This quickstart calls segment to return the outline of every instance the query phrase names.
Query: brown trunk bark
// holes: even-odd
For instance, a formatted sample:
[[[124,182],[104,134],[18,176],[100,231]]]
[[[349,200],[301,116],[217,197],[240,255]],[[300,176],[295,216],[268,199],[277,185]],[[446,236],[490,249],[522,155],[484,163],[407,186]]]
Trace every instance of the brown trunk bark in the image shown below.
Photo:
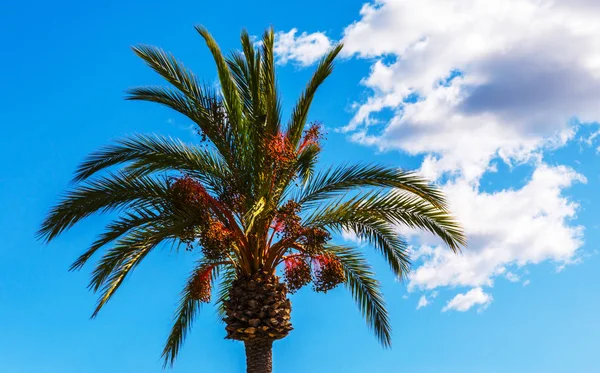
[[[256,338],[244,341],[245,346],[247,369],[247,373],[272,373],[272,345],[273,341],[271,339],[261,338]]]
[[[278,277],[267,273],[259,273],[236,279],[232,284],[229,294],[229,299],[224,302],[226,314],[224,320],[226,324],[227,338],[244,341],[255,339],[277,340],[285,337],[293,329],[290,321],[291,315],[291,303],[287,296],[287,289],[285,284],[280,282]]]

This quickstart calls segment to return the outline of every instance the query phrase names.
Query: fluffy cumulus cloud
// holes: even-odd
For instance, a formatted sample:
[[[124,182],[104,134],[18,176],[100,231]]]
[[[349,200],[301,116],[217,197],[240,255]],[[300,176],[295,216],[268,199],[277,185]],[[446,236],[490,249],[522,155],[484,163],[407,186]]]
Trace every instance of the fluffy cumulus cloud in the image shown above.
[[[528,264],[536,264],[549,259],[559,266],[577,261],[577,251],[582,244],[583,227],[571,224],[571,220],[575,217],[578,205],[564,196],[561,191],[575,182],[585,182],[583,176],[564,166],[551,167],[541,164],[534,172],[528,183],[520,189],[503,190],[495,193],[482,192],[464,180],[458,180],[449,183],[444,187],[455,212],[468,234],[469,246],[461,255],[455,255],[444,247],[436,244],[432,237],[424,236],[420,239],[424,244],[416,249],[414,257],[420,263],[410,275],[408,286],[410,290],[427,290],[442,287],[469,287],[492,286],[495,277],[502,275],[511,282],[519,281],[518,275],[511,271],[518,270]]]
[[[575,117],[584,122],[599,119],[600,113],[600,62],[600,23],[596,22],[600,14],[600,3],[590,1],[568,2],[513,0],[489,1],[485,0],[435,1],[386,0],[364,5],[360,19],[345,29],[346,54],[376,59],[363,83],[373,93],[365,102],[359,103],[357,113],[345,130],[351,133],[354,140],[384,149],[400,149],[409,153],[429,155],[423,169],[433,178],[445,172],[456,172],[474,181],[488,169],[491,159],[498,156],[509,162],[523,162],[535,157],[540,150],[559,146],[574,135],[569,123]],[[376,126],[379,112],[392,109],[394,116],[383,126]]]
[[[479,310],[481,311],[485,309],[491,303],[493,299],[491,295],[484,292],[480,286],[476,288],[472,289],[466,293],[457,295],[446,304],[442,310],[444,312],[452,310],[464,312],[470,309],[474,306],[479,306]]]
[[[309,34],[304,32],[297,36],[297,29],[294,28],[288,32],[277,32],[275,36],[275,44],[274,51],[277,56],[277,62],[281,64],[285,64],[291,61],[298,63],[303,66],[309,65],[320,59],[332,46],[330,39],[323,32],[318,32]]]
[[[544,153],[565,145],[575,137],[578,127],[600,119],[600,11],[600,2],[591,0],[560,1],[542,0],[377,0],[363,6],[355,21],[342,31],[345,57],[363,59],[371,64],[370,73],[361,80],[368,95],[354,105],[354,117],[341,129],[353,141],[383,150],[394,150],[424,157],[420,172],[441,183],[456,215],[463,224],[469,239],[469,248],[461,255],[454,255],[429,236],[421,234],[414,253],[416,265],[408,283],[410,291],[429,291],[439,288],[466,288],[466,293],[457,295],[443,309],[464,311],[474,306],[484,309],[493,299],[487,293],[497,278],[528,284],[522,269],[525,265],[551,261],[561,267],[579,260],[584,229],[575,222],[578,204],[565,195],[565,190],[577,182],[585,182],[585,177],[565,166],[549,166],[544,161]],[[319,58],[332,43],[323,33],[296,35],[296,29],[280,36],[280,61],[306,65]],[[522,186],[488,193],[479,182],[485,174],[495,172],[498,160],[509,165],[528,163],[534,171]],[[581,143],[597,148],[598,132],[592,131]],[[321,47],[305,47],[308,41],[318,39]],[[419,302],[420,309],[430,303],[424,296]]]

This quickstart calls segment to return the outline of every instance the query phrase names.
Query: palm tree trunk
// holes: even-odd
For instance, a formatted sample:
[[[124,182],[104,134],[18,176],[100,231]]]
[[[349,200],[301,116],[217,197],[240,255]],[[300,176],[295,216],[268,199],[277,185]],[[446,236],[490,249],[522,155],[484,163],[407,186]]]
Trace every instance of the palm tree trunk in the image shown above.
[[[272,344],[274,342],[270,339],[260,338],[256,338],[244,341],[245,346],[247,369],[247,373],[272,373]]]

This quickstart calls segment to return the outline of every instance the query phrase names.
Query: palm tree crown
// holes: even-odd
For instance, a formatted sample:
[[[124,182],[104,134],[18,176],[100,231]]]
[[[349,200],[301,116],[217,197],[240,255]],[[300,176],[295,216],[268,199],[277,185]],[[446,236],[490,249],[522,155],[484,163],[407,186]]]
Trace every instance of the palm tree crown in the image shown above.
[[[273,56],[274,32],[267,30],[258,46],[245,31],[241,36],[242,50],[224,56],[210,34],[203,27],[197,27],[216,63],[220,85],[218,89],[200,83],[197,77],[169,54],[150,46],[133,47],[134,52],[169,83],[169,87],[140,87],[129,90],[127,99],[156,102],[187,116],[197,127],[202,139],[198,144],[187,144],[168,137],[139,135],[123,139],[92,154],[77,169],[72,188],[50,212],[39,230],[39,238],[50,241],[86,217],[99,212],[120,212],[88,250],[73,263],[71,270],[79,269],[99,250],[109,246],[92,273],[90,288],[101,293],[93,317],[111,298],[131,271],[154,249],[168,240],[198,255],[198,260],[183,291],[171,332],[163,352],[166,364],[172,363],[202,303],[211,301],[211,288],[218,287],[217,304],[226,323],[228,338],[246,341],[248,355],[258,348],[248,343],[254,340],[272,341],[285,337],[291,328],[287,295],[312,282],[313,290],[325,292],[343,283],[350,291],[367,322],[383,345],[390,345],[391,328],[378,282],[360,250],[331,242],[331,234],[349,231],[381,253],[395,275],[401,278],[408,273],[410,262],[406,244],[395,230],[396,224],[426,230],[441,238],[452,250],[457,251],[466,243],[461,228],[449,213],[441,191],[412,172],[370,164],[345,165],[315,171],[322,137],[321,124],[308,121],[309,108],[318,88],[332,71],[334,60],[343,46],[337,45],[321,60],[285,124],[282,120],[280,98],[277,89]],[[249,371],[268,371],[249,367],[254,363],[248,357]],[[276,275],[278,267],[283,272],[283,283]]]

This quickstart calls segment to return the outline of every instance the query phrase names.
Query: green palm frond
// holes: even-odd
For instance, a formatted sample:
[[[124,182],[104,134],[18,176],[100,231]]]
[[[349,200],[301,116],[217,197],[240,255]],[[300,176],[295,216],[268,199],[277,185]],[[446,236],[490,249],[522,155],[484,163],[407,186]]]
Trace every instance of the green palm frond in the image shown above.
[[[445,244],[455,252],[459,252],[462,246],[466,246],[467,242],[462,228],[455,218],[446,211],[440,209],[417,196],[402,192],[395,191],[385,194],[374,193],[355,204],[360,206],[359,210],[364,214],[370,214],[381,217],[387,221],[397,225],[401,225],[428,231],[443,240]]]
[[[77,185],[70,191],[66,195],[50,212],[37,233],[38,237],[48,242],[81,220],[97,212],[108,212],[129,206],[131,207],[140,208],[163,201],[168,197],[168,186],[165,178],[158,178],[142,176],[133,178],[121,172],[106,176]]]
[[[310,216],[309,221],[324,224],[350,222],[364,222],[376,220],[381,220],[389,224],[403,225],[428,231],[442,239],[453,251],[458,252],[462,246],[466,246],[466,240],[462,228],[452,215],[417,196],[401,191],[375,190],[364,194],[360,194],[346,201],[339,200],[315,212]]]
[[[319,63],[313,75],[292,111],[292,117],[287,130],[287,136],[292,146],[296,147],[300,141],[307,119],[309,110],[316,92],[320,86],[333,71],[333,64],[334,60],[342,49],[344,45],[338,44],[330,50],[328,54],[323,57]]]
[[[344,165],[329,169],[316,175],[309,182],[296,198],[302,204],[314,204],[324,199],[339,196],[362,187],[380,187],[401,189],[412,193],[428,201],[440,209],[446,209],[446,203],[442,191],[413,172],[407,172],[396,168],[392,168],[376,165],[356,164],[358,165]]]
[[[125,169],[126,173],[133,173],[137,175],[143,175],[156,172],[177,170],[191,175],[213,187],[230,177],[230,172],[225,162],[218,154],[194,145],[186,144],[179,140],[160,136],[135,135],[131,137],[119,140],[113,145],[107,146],[91,154],[77,169],[74,181],[82,181],[96,173],[109,167],[125,163],[129,163]]]
[[[396,276],[402,278],[407,275],[410,265],[410,259],[405,242],[394,228],[394,225],[402,225],[429,231],[441,238],[452,250],[457,251],[467,243],[461,227],[449,213],[410,193],[385,190],[375,190],[364,194],[360,194],[348,200],[339,199],[314,212],[306,218],[306,225],[326,227],[340,232],[344,230],[352,232],[380,251],[384,256]]]
[[[171,84],[183,93],[189,98],[195,101],[201,101],[204,95],[198,80],[194,74],[186,68],[172,55],[165,52],[159,48],[145,45],[140,45],[132,48],[135,54],[141,58],[155,71]]]
[[[280,121],[281,113],[281,105],[277,89],[277,85],[275,75],[275,64],[273,51],[274,45],[274,30],[271,28],[264,32],[262,39],[262,55],[261,68],[262,72],[261,77],[261,83],[265,98],[266,122],[265,129],[267,136],[274,136],[280,131],[281,125]]]
[[[365,318],[370,328],[372,329],[382,345],[386,347],[391,346],[391,327],[383,296],[380,290],[379,282],[376,280],[375,275],[365,258],[357,251],[347,247],[331,245],[326,247],[327,251],[335,256],[343,264],[347,280],[345,285],[350,291],[359,309]]]
[[[243,110],[246,116],[251,117],[253,116],[254,112],[253,90],[250,72],[250,68],[244,55],[238,51],[234,51],[229,58],[226,59],[227,64],[232,75],[232,78],[236,85],[239,97],[241,98],[243,105]]]
[[[194,101],[181,92],[175,89],[163,87],[150,86],[146,87],[136,87],[127,90],[125,99],[130,100],[152,102],[160,104],[174,110],[187,117],[191,120],[197,123],[202,123],[206,122],[206,113],[196,110],[196,105]]]
[[[194,299],[192,295],[193,280],[200,268],[209,264],[208,262],[201,261],[194,269],[191,273],[182,292],[178,307],[174,318],[174,322],[162,353],[164,360],[164,367],[168,366],[172,366],[185,339],[191,327],[193,322],[199,311],[202,303],[198,300]],[[215,266],[212,271],[213,278],[219,270],[219,266]]]
[[[233,282],[237,278],[237,274],[236,269],[230,266],[225,266],[227,267],[222,268],[220,274],[220,278],[218,294],[216,302],[217,310],[218,315],[221,320],[225,317],[225,306],[224,302],[229,299],[229,291],[231,287]]]
[[[354,233],[358,239],[373,247],[381,253],[392,271],[398,280],[404,279],[410,270],[411,262],[407,244],[391,225],[380,219],[365,219],[363,221],[345,224],[341,224],[344,230]]]
[[[134,230],[123,238],[118,240],[114,247],[107,252],[100,261],[93,273],[89,288],[95,291],[101,290],[101,294],[96,307],[91,318],[95,318],[102,308],[112,297],[119,288],[129,273],[140,264],[143,259],[158,245],[170,237],[172,238],[172,231],[163,227],[145,227],[147,228]]]
[[[198,125],[202,131],[211,141],[223,156],[228,157],[233,143],[231,137],[236,134],[223,125],[222,120],[214,120],[222,117],[220,101],[212,89],[205,85],[201,86],[193,73],[187,69],[171,55],[158,48],[150,46],[138,46],[133,48],[134,52],[166,80],[174,86],[178,91],[160,87],[140,87],[129,90],[128,99],[156,102],[172,108],[188,117]],[[230,119],[232,114],[228,112]]]
[[[251,92],[253,106],[251,112],[254,116],[255,122],[264,111],[263,102],[261,98],[262,94],[260,87],[261,77],[262,72],[261,67],[261,54],[257,52],[249,34],[246,30],[243,30],[241,34],[241,42],[245,60],[246,62],[248,71],[247,84],[250,94]]]
[[[156,211],[146,208],[139,208],[127,213],[107,225],[105,232],[102,233],[85,253],[80,256],[70,267],[71,271],[81,269],[86,263],[98,250],[122,236],[133,229],[140,229],[144,226],[161,219],[161,217]]]
[[[309,226],[316,226],[325,228],[340,233],[344,231],[348,231],[356,234],[358,238],[364,241],[381,253],[395,276],[399,279],[404,278],[408,273],[410,266],[410,259],[406,243],[398,234],[394,229],[390,223],[381,217],[373,214],[363,213],[355,209],[357,197],[355,199],[345,202],[341,202],[332,204],[323,209],[316,212],[307,219],[306,224]]]
[[[103,255],[93,272],[88,287],[95,292],[101,290],[101,295],[92,317],[96,316],[101,309],[111,298],[121,285],[129,273],[155,248],[161,244],[172,240],[176,245],[180,244],[179,238],[189,225],[189,220],[185,217],[160,214],[160,218],[155,219],[141,227],[130,229],[127,235],[117,240],[114,246]]]
[[[309,145],[298,155],[296,167],[298,176],[301,183],[303,185],[309,181],[313,176],[316,165],[320,151],[319,147],[313,144]]]
[[[191,275],[181,295],[181,296],[172,328],[166,343],[163,349],[162,356],[164,360],[163,367],[172,366],[192,324],[201,307],[201,302],[193,298],[191,294],[192,290],[192,280],[196,274],[196,270],[194,270]]]
[[[178,112],[193,121],[223,156],[229,156],[231,150],[227,138],[229,134],[222,122],[223,115],[220,100],[210,87],[205,86],[203,90],[205,94],[201,97],[200,101],[191,98],[178,90],[171,88],[152,86],[146,87],[137,87],[127,90],[126,100],[151,102],[160,104]]]
[[[249,65],[244,55],[239,50],[231,53],[230,57],[226,59],[228,66],[242,102],[242,118],[238,124],[237,135],[236,139],[237,143],[235,151],[238,172],[243,173],[243,178],[247,183],[247,188],[254,184],[252,182],[253,176],[262,164],[260,155],[262,151],[261,146],[256,146],[264,141],[264,114],[261,108],[260,102],[262,97],[253,93],[257,89],[253,85],[253,80]]]
[[[218,45],[206,28],[202,26],[196,26],[197,32],[202,36],[214,59],[216,65],[222,92],[230,124],[232,125],[233,133],[238,135],[239,131],[238,127],[241,123],[242,113],[240,98],[226,60],[220,50]]]

